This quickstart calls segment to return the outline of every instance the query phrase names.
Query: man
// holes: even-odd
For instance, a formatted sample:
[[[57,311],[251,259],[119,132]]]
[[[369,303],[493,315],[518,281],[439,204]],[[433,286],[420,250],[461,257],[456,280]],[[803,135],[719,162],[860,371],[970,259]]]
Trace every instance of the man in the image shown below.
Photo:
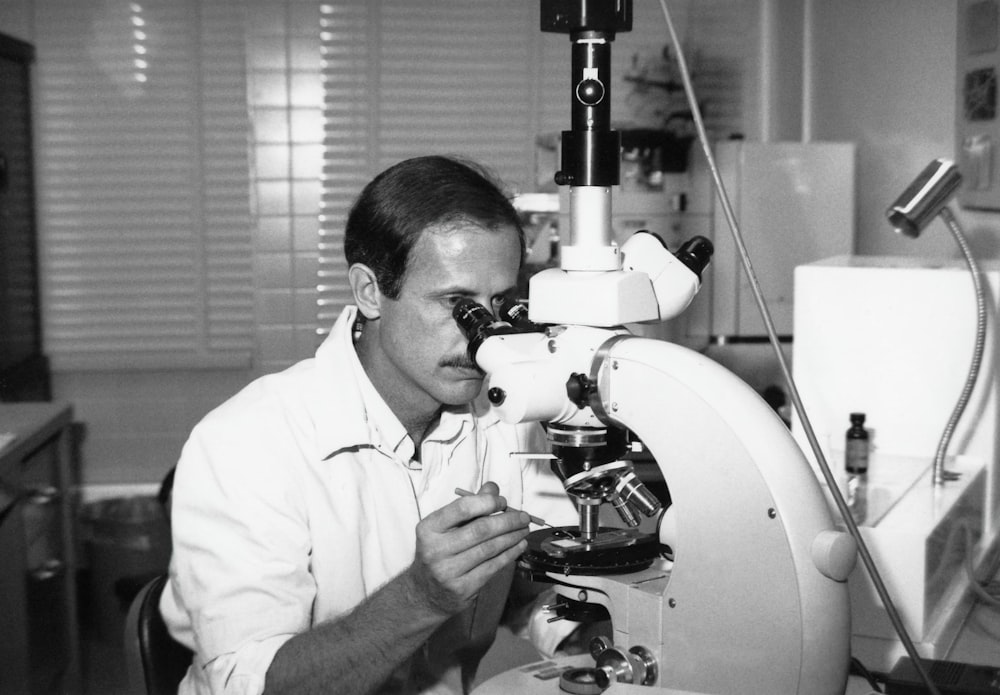
[[[451,316],[454,303],[467,296],[490,308],[514,294],[525,242],[515,211],[494,183],[472,166],[441,156],[404,161],[379,175],[365,188],[349,215],[344,239],[355,307],[347,307],[314,358],[256,381],[208,416],[194,429],[177,465],[172,512],[174,555],[161,609],[173,634],[197,653],[180,692],[285,693],[458,693],[469,689],[479,659],[491,643],[508,593],[515,559],[524,549],[530,521],[523,508],[558,525],[576,521],[572,505],[545,464],[512,460],[510,452],[541,450],[538,425],[505,426],[481,402],[483,375],[467,356],[467,341]],[[479,491],[475,496],[456,497],[455,488]]]

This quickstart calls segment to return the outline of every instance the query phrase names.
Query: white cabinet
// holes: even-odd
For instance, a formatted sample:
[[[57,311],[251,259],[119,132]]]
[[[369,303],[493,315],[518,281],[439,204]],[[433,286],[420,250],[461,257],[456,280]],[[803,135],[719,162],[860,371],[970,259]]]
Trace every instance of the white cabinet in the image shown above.
[[[855,218],[855,146],[851,143],[822,143],[726,141],[714,146],[717,165],[778,335],[790,337],[793,331],[794,267],[831,256],[853,253]],[[719,198],[712,196],[711,235],[716,249],[705,289],[711,293],[709,331],[713,338],[755,338],[766,334]],[[707,170],[695,176],[708,176]]]

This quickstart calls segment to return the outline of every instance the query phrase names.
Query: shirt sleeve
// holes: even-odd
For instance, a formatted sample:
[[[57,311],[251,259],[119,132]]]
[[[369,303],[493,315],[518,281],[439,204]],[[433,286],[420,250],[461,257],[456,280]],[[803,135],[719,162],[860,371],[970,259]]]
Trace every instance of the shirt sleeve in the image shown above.
[[[196,427],[183,451],[176,473],[172,512],[173,546],[170,599],[160,605],[173,634],[187,637],[196,653],[195,692],[257,694],[263,691],[266,673],[277,650],[288,638],[309,628],[316,585],[309,571],[309,532],[300,490],[287,458],[288,436],[258,416],[242,421],[215,415]]]
[[[261,695],[264,690],[266,673],[277,651],[292,636],[283,635],[249,643],[237,651],[221,655],[202,667],[200,673],[203,679],[208,681],[210,692],[214,694],[219,693],[226,695]]]

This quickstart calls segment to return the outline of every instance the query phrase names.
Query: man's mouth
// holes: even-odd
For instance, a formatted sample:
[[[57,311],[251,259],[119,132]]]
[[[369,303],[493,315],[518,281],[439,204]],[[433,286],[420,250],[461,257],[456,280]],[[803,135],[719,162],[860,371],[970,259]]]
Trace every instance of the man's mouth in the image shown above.
[[[485,374],[475,363],[467,359],[461,358],[452,358],[445,360],[441,363],[443,367],[448,367],[475,374],[480,377],[484,376]]]

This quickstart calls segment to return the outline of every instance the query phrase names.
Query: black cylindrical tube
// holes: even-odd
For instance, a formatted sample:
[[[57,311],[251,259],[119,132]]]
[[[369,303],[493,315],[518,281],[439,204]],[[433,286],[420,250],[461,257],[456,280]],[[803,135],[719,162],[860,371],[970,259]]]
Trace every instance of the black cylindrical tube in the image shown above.
[[[598,31],[582,31],[572,36],[571,130],[562,132],[561,153],[561,169],[556,182],[575,186],[612,186],[620,184],[620,162],[621,140],[619,133],[611,129],[611,42],[614,36]]]
[[[572,47],[572,99],[571,127],[573,131],[589,130],[609,130],[611,117],[610,83],[611,79],[611,42],[599,32],[585,32],[575,37]]]
[[[563,131],[562,138],[561,173],[571,176],[568,183],[575,186],[612,186],[620,184],[620,134],[616,131]]]

